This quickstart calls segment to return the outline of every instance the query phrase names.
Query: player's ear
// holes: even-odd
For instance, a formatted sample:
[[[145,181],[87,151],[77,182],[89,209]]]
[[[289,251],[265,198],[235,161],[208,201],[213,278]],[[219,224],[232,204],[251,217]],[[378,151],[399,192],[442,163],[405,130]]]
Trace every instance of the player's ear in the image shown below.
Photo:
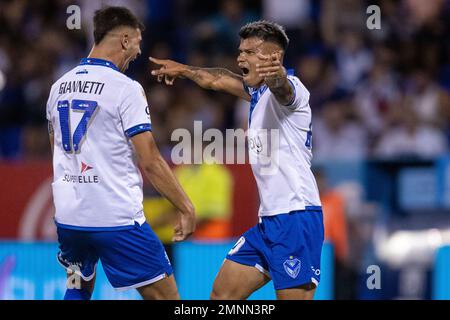
[[[129,48],[130,42],[130,38],[128,33],[124,33],[121,38],[121,44],[123,49],[127,50]]]

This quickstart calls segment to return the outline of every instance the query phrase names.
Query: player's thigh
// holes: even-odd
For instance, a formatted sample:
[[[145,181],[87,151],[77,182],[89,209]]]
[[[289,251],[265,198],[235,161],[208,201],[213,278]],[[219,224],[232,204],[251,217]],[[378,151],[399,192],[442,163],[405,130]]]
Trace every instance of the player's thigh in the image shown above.
[[[211,295],[211,299],[216,300],[228,300],[245,299],[249,297],[252,293],[260,288],[270,281],[270,278],[255,267],[245,265],[226,259],[218,273],[214,282]]]
[[[100,232],[96,233],[96,247],[106,275],[109,281],[114,288],[120,290],[124,290],[141,287],[155,283],[169,277],[173,272],[172,268],[164,249],[163,245],[146,222],[142,225],[136,224],[133,228],[124,230],[107,232]]]
[[[277,295],[279,299],[313,299],[315,286],[320,282],[320,258],[322,249],[323,237],[323,230],[322,215],[320,211],[301,211],[288,214],[283,214],[263,219],[265,234],[267,238],[271,240],[273,244],[270,250],[265,251],[270,268],[269,269]]]
[[[314,283],[310,283],[304,285],[293,288],[278,290],[276,290],[276,295],[278,300],[311,300],[313,299],[316,288],[315,284]]]
[[[179,300],[180,298],[173,274],[168,277],[166,277],[154,283],[137,288],[138,291],[144,300]]]

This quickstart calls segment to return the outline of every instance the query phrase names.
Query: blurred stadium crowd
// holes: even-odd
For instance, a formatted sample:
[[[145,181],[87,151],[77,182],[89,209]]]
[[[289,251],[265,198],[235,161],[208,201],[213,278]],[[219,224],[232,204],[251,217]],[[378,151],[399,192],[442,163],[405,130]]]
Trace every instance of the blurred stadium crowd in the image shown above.
[[[358,161],[375,158],[392,159],[404,158],[433,159],[449,152],[450,145],[450,0],[379,0],[375,1],[349,0],[330,1],[326,0],[200,0],[56,1],[1,0],[0,5],[0,160],[50,159],[45,108],[50,86],[59,77],[78,63],[80,58],[87,56],[93,42],[91,19],[94,11],[103,5],[125,5],[140,16],[146,27],[143,37],[142,56],[132,63],[127,74],[141,83],[146,91],[151,109],[153,132],[163,155],[170,161],[171,133],[178,128],[193,129],[194,120],[202,121],[203,129],[247,128],[248,104],[225,94],[205,91],[185,80],[177,80],[172,88],[159,83],[149,74],[152,67],[147,56],[172,59],[191,65],[207,67],[220,66],[240,73],[236,61],[239,43],[238,30],[247,22],[259,19],[273,20],[284,26],[291,41],[285,60],[285,67],[293,69],[310,92],[310,102],[313,113],[313,150],[315,163],[339,161]],[[325,219],[325,224],[329,224],[328,237],[335,245],[338,277],[343,285],[337,287],[337,297],[355,298],[355,289],[345,285],[355,280],[357,265],[363,258],[363,247],[370,240],[373,226],[372,219],[376,208],[355,199],[362,186],[344,185],[338,190],[331,189],[322,170],[316,170],[325,213],[332,212]],[[82,24],[80,31],[66,29],[67,7],[73,4],[80,5]],[[366,7],[374,4],[381,8],[381,30],[368,30]]]
[[[246,0],[198,1],[176,0],[120,1],[43,1],[8,0],[0,2],[0,157],[8,159],[49,157],[44,111],[50,84],[89,52],[92,41],[91,17],[94,10],[105,4],[124,4],[139,14],[146,26],[142,55],[131,67],[128,74],[142,83],[147,91],[155,133],[161,148],[170,146],[170,135],[174,128],[190,128],[194,120],[202,120],[204,129],[211,127],[219,128],[246,127],[247,105],[225,95],[199,90],[187,81],[177,81],[174,88],[168,88],[155,82],[149,74],[150,66],[147,57],[173,58],[196,66],[225,66],[239,73],[236,62],[239,28],[246,22],[262,18],[273,20],[285,26],[291,41],[284,65],[294,69],[311,93],[311,104],[314,114],[314,159],[351,159],[372,156],[394,157],[407,154],[428,157],[444,153],[448,150],[450,138],[450,43],[450,2],[442,0],[365,1],[355,0],[325,1],[299,0]],[[381,30],[366,29],[366,9],[369,4],[378,4],[381,9]],[[75,3],[81,7],[82,30],[66,29],[67,7]]]

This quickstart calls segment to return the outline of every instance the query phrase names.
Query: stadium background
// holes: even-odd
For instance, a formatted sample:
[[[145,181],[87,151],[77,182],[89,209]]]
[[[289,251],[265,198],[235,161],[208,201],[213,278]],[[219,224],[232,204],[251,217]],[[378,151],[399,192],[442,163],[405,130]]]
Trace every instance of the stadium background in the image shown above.
[[[293,69],[310,91],[313,114],[313,137],[314,169],[318,179],[324,206],[327,244],[324,248],[322,270],[323,282],[319,288],[317,299],[450,299],[450,95],[450,2],[443,0],[316,1],[312,0],[238,0],[56,1],[0,0],[0,299],[59,299],[63,296],[65,274],[56,262],[55,230],[52,221],[51,164],[45,117],[45,106],[50,85],[89,52],[92,42],[92,13],[103,5],[125,5],[138,15],[146,25],[141,56],[126,73],[143,84],[151,109],[153,132],[163,155],[170,161],[172,131],[177,128],[192,130],[194,120],[202,121],[203,129],[246,128],[248,105],[222,93],[202,91],[187,80],[177,80],[172,88],[158,83],[149,75],[150,67],[147,57],[171,58],[197,66],[221,66],[239,72],[235,61],[239,39],[236,33],[244,23],[261,18],[273,20],[285,26],[291,41],[284,65]],[[218,165],[199,169],[187,167],[177,172],[201,208],[203,232],[190,242],[169,247],[182,298],[206,299],[214,276],[225,254],[242,231],[256,223],[257,193],[248,165]],[[171,237],[161,216],[170,216],[170,207],[146,184],[145,210],[151,224],[161,225],[157,232],[164,241]],[[100,270],[94,298],[138,298],[135,292],[113,293]],[[70,30],[66,27],[67,7],[74,4],[81,8],[81,30]],[[368,6],[374,4],[381,8],[381,30],[369,30],[366,25]],[[368,282],[378,266],[382,287],[369,289]],[[252,298],[273,298],[272,285],[268,284]]]

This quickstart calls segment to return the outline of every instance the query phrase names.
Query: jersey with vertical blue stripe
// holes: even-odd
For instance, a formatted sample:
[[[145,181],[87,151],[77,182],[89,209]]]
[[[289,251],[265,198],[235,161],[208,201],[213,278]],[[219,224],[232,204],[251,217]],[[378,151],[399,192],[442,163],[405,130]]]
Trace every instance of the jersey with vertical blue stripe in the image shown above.
[[[275,96],[265,84],[257,88],[244,87],[251,96],[249,118],[248,141],[249,158],[258,188],[260,200],[259,216],[270,216],[302,210],[320,209],[321,205],[318,189],[314,176],[311,170],[312,152],[311,109],[309,103],[309,92],[297,77],[289,71],[288,78],[295,94],[291,102],[287,105],[283,105],[278,102]]]
[[[151,131],[151,122],[145,92],[140,84],[121,73],[113,63],[102,59],[84,58],[80,64],[65,74],[53,84],[47,104],[47,119],[52,124],[54,132],[54,144],[53,165],[54,177],[52,186],[55,209],[55,220],[58,226],[75,229],[101,230],[132,228],[137,221],[140,225],[146,221],[143,212],[143,182],[130,139],[133,136],[144,131]]]

